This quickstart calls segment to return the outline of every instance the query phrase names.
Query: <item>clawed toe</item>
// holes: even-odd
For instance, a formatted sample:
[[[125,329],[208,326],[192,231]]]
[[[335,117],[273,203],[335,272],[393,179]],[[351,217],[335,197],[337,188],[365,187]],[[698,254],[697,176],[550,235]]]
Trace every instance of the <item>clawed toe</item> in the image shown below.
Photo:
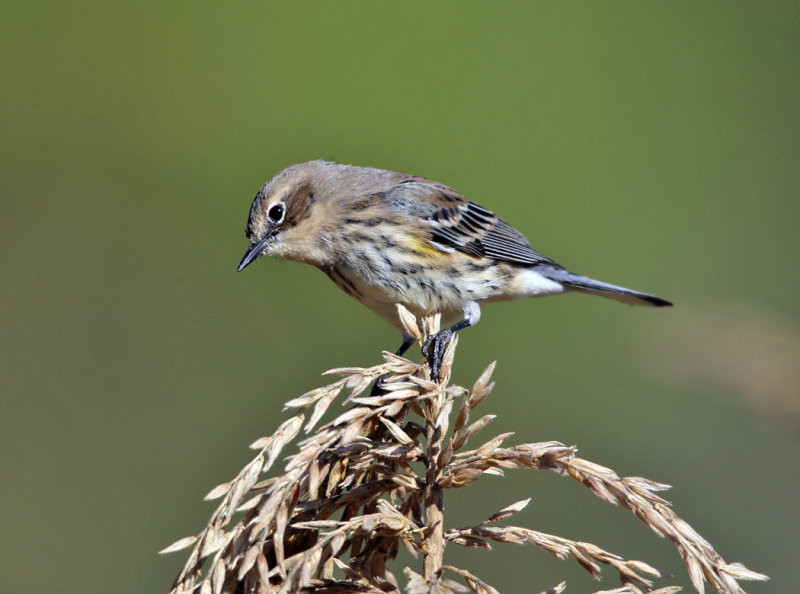
[[[431,375],[433,380],[438,382],[442,362],[446,348],[453,333],[450,329],[446,329],[428,337],[423,347],[422,352],[427,358],[428,363],[431,370]]]
[[[370,396],[381,396],[385,395],[388,391],[384,388],[385,380],[388,375],[386,374],[377,378],[373,384],[371,389]]]

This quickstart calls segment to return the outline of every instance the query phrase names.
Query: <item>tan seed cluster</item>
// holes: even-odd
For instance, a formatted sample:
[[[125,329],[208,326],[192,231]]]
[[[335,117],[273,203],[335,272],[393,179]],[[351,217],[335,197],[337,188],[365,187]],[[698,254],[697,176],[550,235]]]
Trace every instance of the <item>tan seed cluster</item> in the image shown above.
[[[445,529],[443,499],[445,490],[464,487],[486,474],[502,475],[507,469],[524,468],[549,471],[574,478],[606,502],[623,506],[659,534],[672,540],[686,564],[694,587],[702,594],[705,582],[722,594],[741,594],[738,580],[762,580],[767,578],[736,563],[726,563],[706,540],[673,512],[668,502],[655,493],[670,487],[640,477],[620,477],[612,470],[576,456],[576,449],[554,441],[503,446],[512,434],[500,434],[471,449],[465,449],[496,416],[488,413],[471,422],[471,415],[493,389],[491,364],[469,389],[448,384],[458,338],[453,339],[445,355],[438,383],[431,381],[429,367],[384,352],[385,363],[369,368],[342,368],[329,371],[341,379],[287,402],[284,408],[295,411],[272,435],[253,442],[257,454],[231,481],[213,488],[205,499],[222,500],[199,535],[180,539],[162,553],[193,548],[170,594],[245,593],[249,594],[406,592],[412,594],[470,592],[491,594],[498,591],[469,571],[443,563],[446,545],[491,548],[491,542],[534,545],[559,558],[572,558],[599,580],[603,564],[617,570],[623,586],[597,594],[673,593],[681,589],[670,585],[654,590],[651,578],[667,577],[644,562],[624,559],[595,545],[516,526],[499,524],[526,507],[530,499],[510,504],[476,525]],[[405,327],[419,342],[439,329],[437,317],[418,321],[406,310],[398,308]],[[404,568],[405,585],[387,567],[401,545],[423,561],[418,569]],[[302,429],[306,435],[277,475],[262,479]],[[331,422],[315,428],[337,398],[350,407]],[[381,395],[363,396],[378,378],[383,378]],[[542,592],[558,594],[567,586],[563,583]]]

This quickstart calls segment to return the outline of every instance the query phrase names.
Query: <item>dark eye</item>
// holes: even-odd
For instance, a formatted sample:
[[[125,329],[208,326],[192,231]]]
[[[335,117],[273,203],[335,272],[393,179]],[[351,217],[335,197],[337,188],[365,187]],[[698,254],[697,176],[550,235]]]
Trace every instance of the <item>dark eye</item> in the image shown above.
[[[284,217],[285,213],[285,209],[283,204],[279,203],[274,205],[269,209],[268,214],[269,219],[273,222],[278,223],[282,221]]]

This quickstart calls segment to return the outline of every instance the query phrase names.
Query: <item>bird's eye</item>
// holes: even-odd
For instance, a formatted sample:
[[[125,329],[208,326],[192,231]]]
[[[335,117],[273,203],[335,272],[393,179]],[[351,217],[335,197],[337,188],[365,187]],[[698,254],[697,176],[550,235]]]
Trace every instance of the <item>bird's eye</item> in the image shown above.
[[[275,223],[280,223],[283,219],[285,215],[285,209],[282,203],[279,203],[272,206],[268,211],[268,216],[271,221]]]

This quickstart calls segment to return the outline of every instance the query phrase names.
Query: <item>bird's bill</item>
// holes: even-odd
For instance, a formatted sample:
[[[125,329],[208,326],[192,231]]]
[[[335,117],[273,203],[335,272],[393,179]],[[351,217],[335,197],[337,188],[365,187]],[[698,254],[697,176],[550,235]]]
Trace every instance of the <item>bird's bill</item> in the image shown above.
[[[241,271],[260,255],[267,246],[271,238],[267,237],[258,243],[250,246],[244,255],[236,271]]]

